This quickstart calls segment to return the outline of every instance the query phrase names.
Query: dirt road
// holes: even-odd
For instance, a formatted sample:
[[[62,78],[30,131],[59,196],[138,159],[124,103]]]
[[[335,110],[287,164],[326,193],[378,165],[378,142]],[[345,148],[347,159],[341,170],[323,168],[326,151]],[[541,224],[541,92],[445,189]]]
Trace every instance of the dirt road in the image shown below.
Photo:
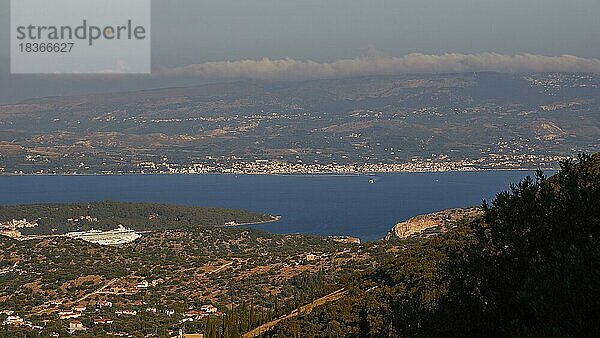
[[[336,291],[318,299],[293,311],[289,315],[283,316],[270,322],[264,324],[244,334],[242,338],[251,338],[256,337],[260,335],[273,329],[280,321],[294,317],[303,314],[307,314],[311,312],[315,308],[330,302],[338,300],[347,295],[348,291],[342,288]]]

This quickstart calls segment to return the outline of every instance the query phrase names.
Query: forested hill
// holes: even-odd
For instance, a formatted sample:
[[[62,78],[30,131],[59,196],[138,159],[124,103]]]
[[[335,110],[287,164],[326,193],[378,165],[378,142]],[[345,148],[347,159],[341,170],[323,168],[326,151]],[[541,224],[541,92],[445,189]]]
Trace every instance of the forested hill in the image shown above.
[[[40,204],[9,206],[0,206],[0,223],[6,221],[14,219],[25,219],[38,222],[38,227],[22,229],[22,233],[29,234],[65,233],[72,231],[83,231],[92,229],[101,230],[111,230],[120,225],[136,230],[152,230],[189,229],[212,226],[221,226],[229,222],[235,222],[236,224],[264,222],[273,220],[272,216],[259,213],[242,210],[218,208],[212,208],[143,203],[136,203],[104,201],[100,202],[65,204]]]
[[[311,314],[285,321],[268,334],[274,337],[348,336],[367,337],[455,336],[597,336],[600,332],[600,240],[600,154],[580,157],[578,163],[563,162],[559,173],[550,178],[540,175],[525,180],[511,187],[510,191],[499,193],[491,203],[483,203],[484,214],[480,218],[464,222],[457,229],[409,248],[385,264],[359,276],[345,286],[351,291],[349,297],[316,309]]]

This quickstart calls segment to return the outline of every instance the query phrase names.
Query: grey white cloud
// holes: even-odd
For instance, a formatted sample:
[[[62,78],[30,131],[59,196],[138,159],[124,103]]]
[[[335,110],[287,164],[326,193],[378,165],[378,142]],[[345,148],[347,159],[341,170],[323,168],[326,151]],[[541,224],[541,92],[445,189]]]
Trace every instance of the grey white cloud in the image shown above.
[[[417,53],[401,57],[394,57],[372,52],[366,56],[349,59],[342,59],[327,63],[322,63],[309,60],[283,59],[271,59],[210,62],[179,67],[157,67],[153,73],[160,76],[199,77],[210,79],[239,79],[243,78],[265,80],[297,80],[320,79],[378,75],[395,75],[415,73],[444,73],[490,71],[515,73],[532,72],[575,72],[600,73],[600,59],[592,58],[584,58],[570,55],[550,56],[528,54],[506,55],[494,53],[465,54],[455,53],[450,53],[438,55],[429,55]]]

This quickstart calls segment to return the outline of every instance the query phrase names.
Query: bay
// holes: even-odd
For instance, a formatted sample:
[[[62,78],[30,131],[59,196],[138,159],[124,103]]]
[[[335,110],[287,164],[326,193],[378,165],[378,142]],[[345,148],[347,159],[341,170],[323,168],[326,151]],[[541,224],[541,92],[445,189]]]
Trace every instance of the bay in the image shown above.
[[[137,202],[151,202],[214,207],[239,208],[282,216],[281,221],[255,226],[266,231],[277,233],[296,233],[326,235],[346,235],[358,237],[362,240],[374,240],[382,238],[396,223],[416,215],[450,208],[480,205],[483,198],[491,201],[497,192],[508,189],[510,183],[515,183],[534,172],[520,171],[482,171],[478,172],[404,173],[368,175],[230,175],[226,174],[178,175],[81,176],[0,176],[0,204],[14,204],[56,202],[79,202],[109,200]]]

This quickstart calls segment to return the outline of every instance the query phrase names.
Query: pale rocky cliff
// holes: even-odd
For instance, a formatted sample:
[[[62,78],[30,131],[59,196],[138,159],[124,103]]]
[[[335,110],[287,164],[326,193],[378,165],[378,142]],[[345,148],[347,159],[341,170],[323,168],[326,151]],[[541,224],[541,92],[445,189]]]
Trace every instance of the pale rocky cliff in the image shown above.
[[[459,221],[465,218],[468,219],[480,216],[483,212],[481,208],[473,207],[467,208],[449,209],[437,212],[414,217],[395,225],[390,232],[386,235],[385,240],[389,240],[393,238],[407,238],[413,235],[419,234],[427,232],[431,235],[445,232],[456,226]]]

